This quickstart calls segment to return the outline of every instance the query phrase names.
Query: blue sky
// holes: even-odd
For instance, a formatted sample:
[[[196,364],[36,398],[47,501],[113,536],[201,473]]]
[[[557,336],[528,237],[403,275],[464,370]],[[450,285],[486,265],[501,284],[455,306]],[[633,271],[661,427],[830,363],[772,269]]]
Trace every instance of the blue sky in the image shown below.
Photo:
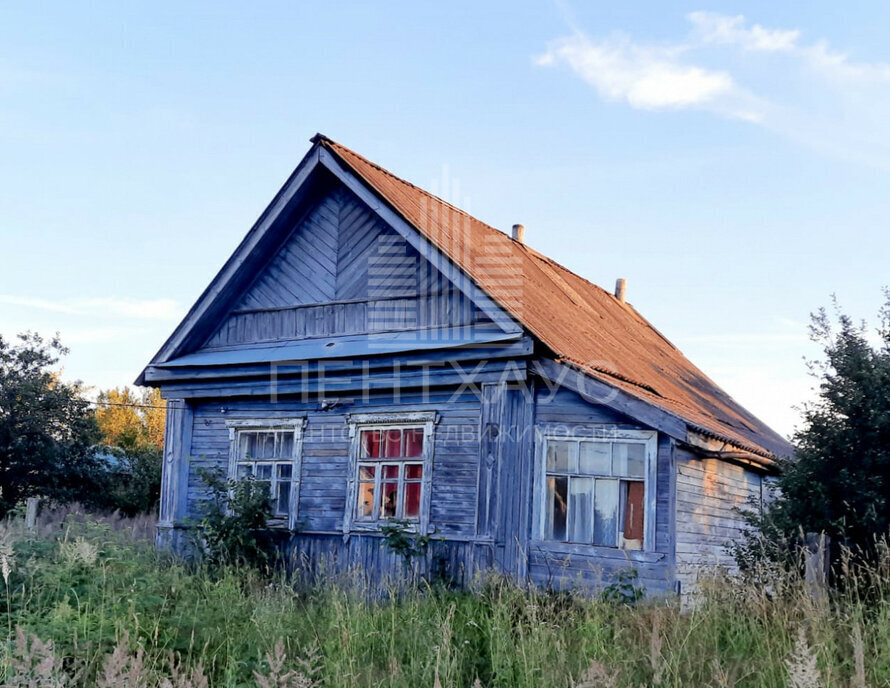
[[[874,318],[889,277],[890,53],[886,43],[890,6],[884,3],[603,3],[169,3],[6,3],[0,16],[0,333],[59,331],[71,349],[64,375],[101,387],[130,383],[216,272],[309,146],[308,138],[319,130],[421,186],[439,193],[499,229],[524,222],[529,244],[608,289],[620,275],[628,279],[628,299],[698,365],[777,431],[790,433],[811,386],[802,358],[818,354],[807,338],[808,316],[834,293],[855,317]]]

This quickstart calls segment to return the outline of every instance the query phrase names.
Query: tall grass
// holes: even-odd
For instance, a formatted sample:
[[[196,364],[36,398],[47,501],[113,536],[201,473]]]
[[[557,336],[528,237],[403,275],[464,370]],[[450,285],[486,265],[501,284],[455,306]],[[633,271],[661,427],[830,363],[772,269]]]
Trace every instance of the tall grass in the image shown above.
[[[150,523],[69,514],[41,524],[33,534],[13,520],[0,532],[0,558],[7,557],[8,579],[0,606],[1,685],[10,686],[138,686],[146,688],[230,687],[485,686],[635,687],[640,686],[890,686],[890,571],[884,562],[871,568],[851,567],[847,574],[858,582],[830,599],[814,600],[802,582],[778,572],[768,588],[717,577],[703,583],[700,596],[683,610],[676,600],[649,600],[631,607],[573,595],[522,590],[495,576],[479,580],[471,593],[424,587],[380,598],[354,586],[317,583],[306,587],[237,567],[210,570],[188,565],[152,548]]]

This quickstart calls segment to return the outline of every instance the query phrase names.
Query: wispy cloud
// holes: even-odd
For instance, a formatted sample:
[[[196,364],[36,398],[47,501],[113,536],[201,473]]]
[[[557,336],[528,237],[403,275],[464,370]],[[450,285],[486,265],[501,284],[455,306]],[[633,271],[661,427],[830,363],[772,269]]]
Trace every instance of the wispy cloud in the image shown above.
[[[628,37],[618,37],[596,42],[580,33],[553,41],[546,53],[536,59],[537,64],[548,67],[563,62],[609,100],[625,100],[633,107],[651,109],[692,106],[711,102],[735,88],[732,78],[727,72],[710,70],[682,64],[678,58],[683,51],[676,47],[665,48],[635,44]]]
[[[73,315],[88,316],[104,316],[156,320],[172,320],[182,316],[183,309],[177,301],[169,299],[136,300],[109,297],[101,298],[74,298],[54,300],[0,294],[0,304]]]
[[[758,24],[748,27],[744,15],[730,16],[698,11],[688,14],[687,19],[694,27],[697,39],[703,43],[732,44],[749,51],[774,52],[787,52],[794,49],[801,34],[799,30],[768,29]]]
[[[681,40],[665,43],[643,42],[623,34],[594,39],[578,29],[549,43],[545,52],[533,58],[536,64],[547,67],[565,66],[595,89],[604,99],[647,110],[701,109],[722,117],[751,122],[830,155],[890,169],[890,133],[885,124],[890,115],[890,62],[858,62],[845,53],[832,48],[826,40],[805,41],[803,32],[796,28],[769,28],[749,21],[742,15],[731,16],[708,12],[692,12],[686,16],[691,29]]]

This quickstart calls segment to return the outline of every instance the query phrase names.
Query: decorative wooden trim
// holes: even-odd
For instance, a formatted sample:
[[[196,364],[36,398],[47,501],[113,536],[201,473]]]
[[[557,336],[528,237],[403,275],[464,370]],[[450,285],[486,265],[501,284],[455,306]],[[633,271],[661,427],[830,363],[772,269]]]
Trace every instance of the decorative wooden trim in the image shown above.
[[[354,426],[359,424],[364,425],[368,424],[397,426],[400,425],[416,425],[430,422],[436,425],[439,421],[439,414],[433,410],[428,412],[387,412],[365,413],[350,413],[346,415],[346,421],[351,427],[350,432],[354,432]]]
[[[286,419],[273,419],[267,420],[263,419],[231,420],[227,420],[225,424],[228,429],[279,429],[292,427],[297,430],[302,430],[306,423],[306,417]]]

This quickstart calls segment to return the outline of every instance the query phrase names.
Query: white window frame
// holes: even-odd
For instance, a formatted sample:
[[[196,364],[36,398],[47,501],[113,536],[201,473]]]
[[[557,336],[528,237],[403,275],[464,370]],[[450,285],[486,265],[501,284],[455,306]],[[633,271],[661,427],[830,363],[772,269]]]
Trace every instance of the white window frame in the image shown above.
[[[277,482],[277,465],[288,463],[292,466],[291,474],[290,503],[289,514],[285,517],[275,515],[268,521],[271,527],[286,527],[291,530],[296,529],[298,515],[301,478],[303,434],[306,418],[281,420],[230,420],[226,422],[229,433],[229,457],[228,476],[233,480],[238,478],[238,465],[242,463],[255,465],[260,464],[272,464],[272,486]],[[293,449],[292,456],[265,460],[254,460],[238,461],[239,434],[243,432],[283,432],[289,430],[293,431]]]
[[[599,549],[629,553],[655,551],[656,520],[657,470],[657,431],[600,428],[596,433],[574,433],[554,432],[539,428],[536,434],[536,453],[534,487],[533,524],[533,540],[543,548]],[[546,537],[547,473],[547,445],[549,441],[588,442],[610,443],[615,442],[629,442],[645,444],[646,467],[644,479],[644,534],[642,550],[625,549],[603,545],[552,540]],[[571,426],[561,426],[562,429],[571,430]],[[607,479],[612,476],[602,476]]]
[[[360,520],[356,517],[359,481],[358,474],[360,464],[371,463],[361,458],[361,432],[366,430],[423,429],[423,450],[421,456],[394,460],[381,458],[372,462],[381,467],[385,465],[420,463],[424,466],[421,481],[421,497],[419,518],[415,520],[417,533],[426,534],[430,532],[430,510],[434,447],[434,429],[439,420],[437,412],[396,412],[392,413],[366,413],[348,414],[346,419],[349,430],[350,443],[345,512],[343,522],[344,536],[356,531],[373,532],[378,531],[381,525],[386,523],[386,519]],[[379,495],[380,469],[375,474],[375,497]],[[404,480],[404,468],[399,477],[400,495]]]

